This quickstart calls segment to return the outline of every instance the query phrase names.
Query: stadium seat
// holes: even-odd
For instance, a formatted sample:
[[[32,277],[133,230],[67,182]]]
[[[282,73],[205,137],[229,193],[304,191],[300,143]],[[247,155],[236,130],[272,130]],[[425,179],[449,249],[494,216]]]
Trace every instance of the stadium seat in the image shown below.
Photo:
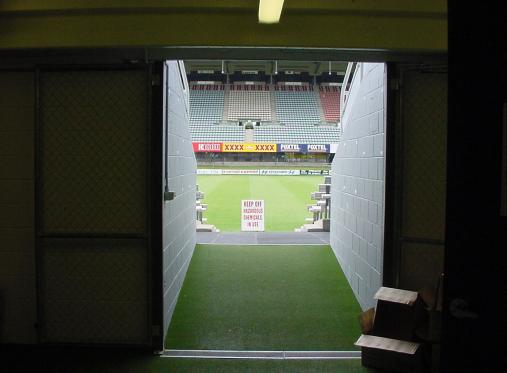
[[[269,86],[261,85],[257,86],[239,85],[231,85],[230,88],[228,100],[228,113],[227,118],[230,120],[246,119],[271,120],[271,108]]]
[[[253,136],[253,142],[286,143],[313,144],[337,143],[340,136],[340,129],[335,126],[318,125],[321,121],[318,105],[319,101],[312,86],[280,86],[274,86],[274,96],[276,100],[276,112],[279,120],[283,125],[276,124],[264,125],[254,127]],[[193,142],[245,142],[245,131],[243,127],[239,126],[219,124],[223,118],[226,86],[222,84],[208,85],[191,84],[190,97],[190,130]],[[270,86],[263,84],[250,85],[240,84],[230,84],[228,94],[227,119],[231,120],[246,119],[258,119],[264,121],[270,121],[272,112],[270,92]],[[324,112],[332,113],[326,116],[326,120],[334,123],[336,115],[333,111],[339,106],[334,104],[333,99],[339,100],[339,92],[336,87],[319,87],[321,98],[326,94],[322,103]]]
[[[340,131],[338,127],[332,126],[303,126],[305,125],[295,126],[267,125],[265,126],[256,127],[254,131],[254,142],[270,142],[296,144],[311,144],[336,143],[339,141]]]
[[[244,131],[243,127],[218,125],[222,118],[224,107],[224,86],[220,84],[210,85],[202,85],[192,84],[190,92],[190,129],[192,141],[197,142],[220,142],[224,141],[241,142],[244,140]]]
[[[276,111],[278,119],[280,122],[288,126],[313,125],[319,123],[321,120],[319,112],[317,99],[313,90],[299,90],[294,87],[289,87],[294,89],[285,90],[289,88],[284,86],[275,89],[276,107]]]
[[[206,86],[192,85],[192,89],[190,91],[190,124],[195,126],[198,125],[203,125],[207,126],[213,124],[218,123],[222,118],[224,106],[224,94],[223,85],[217,85],[209,86],[209,89],[206,89]],[[217,89],[212,88],[217,86]]]
[[[201,125],[197,126],[191,126],[190,129],[192,141],[197,142],[244,142],[244,131],[243,127],[236,126],[220,125],[204,126]]]
[[[324,87],[320,87],[319,91],[320,99],[324,115],[326,121],[331,122],[338,122],[340,119],[340,92],[337,87],[331,87],[328,86]]]

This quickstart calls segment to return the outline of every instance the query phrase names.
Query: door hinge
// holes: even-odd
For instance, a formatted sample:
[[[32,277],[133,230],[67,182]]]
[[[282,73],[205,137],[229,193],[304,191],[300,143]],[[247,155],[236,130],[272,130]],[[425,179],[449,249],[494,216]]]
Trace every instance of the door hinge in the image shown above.
[[[152,75],[152,86],[160,86],[161,84],[161,76],[158,74],[154,74],[156,75]]]
[[[159,336],[160,336],[160,325],[152,325],[152,336],[156,337]]]
[[[400,79],[396,78],[394,78],[390,80],[390,89],[394,91],[398,91],[400,88]]]
[[[176,193],[173,191],[165,191],[163,195],[164,202],[165,201],[169,201],[173,200],[176,196]]]

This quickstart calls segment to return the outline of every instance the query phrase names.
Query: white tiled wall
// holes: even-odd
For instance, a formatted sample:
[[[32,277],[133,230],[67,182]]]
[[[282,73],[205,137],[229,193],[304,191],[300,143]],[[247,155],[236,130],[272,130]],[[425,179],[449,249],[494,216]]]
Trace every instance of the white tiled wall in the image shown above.
[[[380,63],[365,63],[360,65],[351,90],[345,116],[342,123],[343,131],[332,166],[331,245],[336,256],[363,310],[374,305],[373,295],[381,285],[382,270],[384,212],[384,180],[385,78],[385,65]]]
[[[167,63],[168,87],[166,98],[167,106],[168,152],[166,160],[168,164],[169,179],[168,184],[169,190],[176,192],[176,198],[164,204],[163,215],[163,257],[164,271],[163,275],[164,287],[164,330],[167,330],[196,243],[196,219],[195,215],[196,177],[196,163],[189,131],[189,116],[185,102],[188,92],[183,89],[177,62],[171,61]],[[186,83],[186,77],[183,69],[183,78]]]

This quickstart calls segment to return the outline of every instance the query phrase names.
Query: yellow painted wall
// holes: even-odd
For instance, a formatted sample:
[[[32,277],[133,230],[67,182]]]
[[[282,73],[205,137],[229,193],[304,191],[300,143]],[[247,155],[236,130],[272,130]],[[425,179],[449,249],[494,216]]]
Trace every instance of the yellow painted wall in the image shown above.
[[[257,22],[258,0],[221,0],[215,1],[207,0],[145,0],[75,1],[51,0],[44,1],[30,0],[24,1],[6,0],[0,3],[0,48],[90,47],[165,46],[258,46],[355,48],[446,52],[447,46],[447,4],[445,0],[385,0],[381,2],[374,0],[338,1],[316,0],[311,1],[295,0],[286,0],[280,23],[275,25],[262,25]]]

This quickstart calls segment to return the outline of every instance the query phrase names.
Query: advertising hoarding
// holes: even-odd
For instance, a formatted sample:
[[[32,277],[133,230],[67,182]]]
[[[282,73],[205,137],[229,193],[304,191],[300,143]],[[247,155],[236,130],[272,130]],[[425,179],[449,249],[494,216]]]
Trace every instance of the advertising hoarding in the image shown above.
[[[223,143],[222,152],[250,153],[277,153],[277,147],[275,143]]]
[[[222,152],[222,143],[216,142],[194,142],[192,143],[194,152]]]

